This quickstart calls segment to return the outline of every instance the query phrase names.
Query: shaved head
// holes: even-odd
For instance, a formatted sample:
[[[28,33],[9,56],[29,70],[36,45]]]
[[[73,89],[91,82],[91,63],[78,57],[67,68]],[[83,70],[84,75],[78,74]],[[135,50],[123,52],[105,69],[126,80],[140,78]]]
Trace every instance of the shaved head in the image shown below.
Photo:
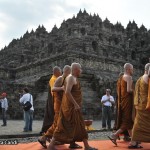
[[[129,63],[126,63],[124,66],[124,73],[131,75],[133,74],[133,65]]]
[[[63,72],[64,76],[68,76],[71,72],[71,66],[67,65],[65,65],[63,69]]]
[[[147,63],[145,66],[145,71],[148,71],[150,68],[150,63]]]
[[[71,66],[67,65],[65,65],[63,69],[63,72],[68,71],[70,70],[71,72]]]
[[[61,71],[60,67],[56,66],[53,68],[53,72],[60,71]]]
[[[72,70],[77,68],[81,68],[81,65],[78,63],[72,63],[71,66]]]
[[[53,68],[53,75],[57,77],[61,75],[61,71],[60,67],[56,66]]]
[[[71,65],[71,69],[72,75],[75,75],[76,77],[80,76],[81,72],[82,72],[81,67],[82,66],[78,63],[72,63]]]
[[[133,65],[129,63],[126,63],[124,66],[125,71],[127,69],[133,69]]]

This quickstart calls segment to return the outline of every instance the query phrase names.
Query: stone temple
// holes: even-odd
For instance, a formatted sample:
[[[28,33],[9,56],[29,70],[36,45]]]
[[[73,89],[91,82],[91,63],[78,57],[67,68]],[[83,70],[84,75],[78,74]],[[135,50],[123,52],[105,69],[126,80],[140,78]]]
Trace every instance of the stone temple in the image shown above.
[[[52,73],[52,69],[56,64],[62,68],[67,64],[69,65],[73,62],[79,62],[83,68],[83,72],[80,78],[83,92],[83,107],[82,109],[85,119],[100,119],[101,113],[101,107],[100,100],[105,91],[106,88],[111,88],[113,97],[116,97],[116,83],[119,73],[123,71],[123,65],[127,62],[133,63],[134,69],[134,74],[133,78],[135,83],[137,79],[143,72],[144,65],[149,62],[150,52],[150,30],[147,30],[144,26],[138,27],[134,20],[129,22],[125,29],[118,21],[116,24],[112,24],[108,19],[102,20],[98,14],[91,15],[86,12],[86,10],[82,11],[80,10],[77,15],[61,23],[60,29],[54,26],[50,33],[48,33],[43,25],[38,27],[35,31],[27,32],[20,38],[11,40],[11,43],[0,51],[0,93],[4,91],[7,92],[9,104],[8,117],[11,119],[22,119],[22,108],[19,102],[19,97],[18,93],[26,86],[30,88],[30,90],[34,97],[35,119],[43,119],[45,105],[48,93],[48,82]]]

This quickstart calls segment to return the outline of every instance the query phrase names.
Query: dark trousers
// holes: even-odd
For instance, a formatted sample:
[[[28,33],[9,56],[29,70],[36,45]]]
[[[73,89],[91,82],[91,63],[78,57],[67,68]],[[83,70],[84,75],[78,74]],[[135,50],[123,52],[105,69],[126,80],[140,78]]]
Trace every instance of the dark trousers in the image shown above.
[[[4,109],[6,108],[2,108],[2,115],[3,125],[7,125],[6,114],[7,110]]]
[[[102,109],[102,128],[106,128],[106,123],[107,121],[107,125],[108,129],[111,129],[111,121],[112,115],[112,111],[111,107],[107,106],[103,106]]]

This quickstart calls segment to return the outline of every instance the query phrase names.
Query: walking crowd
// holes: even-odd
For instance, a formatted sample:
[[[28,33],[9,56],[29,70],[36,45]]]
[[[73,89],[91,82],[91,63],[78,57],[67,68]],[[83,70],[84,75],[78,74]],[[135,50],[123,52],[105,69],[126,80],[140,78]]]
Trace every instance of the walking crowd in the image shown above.
[[[81,111],[82,105],[82,93],[79,79],[77,78],[81,75],[82,71],[81,65],[78,63],[72,63],[71,66],[65,65],[62,73],[61,69],[57,65],[53,69],[53,74],[49,82],[49,88],[48,97],[46,105],[42,128],[41,129],[41,137],[38,138],[38,142],[45,148],[49,150],[55,150],[55,145],[60,144],[69,144],[69,148],[74,149],[83,148],[75,142],[83,142],[84,146],[84,150],[97,150],[97,148],[91,147],[88,142],[88,135],[85,126],[83,116]],[[116,117],[114,127],[115,131],[108,137],[113,144],[117,145],[117,140],[122,133],[127,134],[132,138],[128,146],[128,149],[135,149],[142,148],[141,142],[150,142],[150,129],[149,131],[150,122],[150,63],[146,63],[144,70],[144,74],[139,78],[134,87],[133,82],[133,65],[127,62],[124,66],[124,72],[120,74],[117,83],[117,101],[115,102],[110,89],[106,89],[106,94],[102,96],[101,102],[102,104],[102,129],[108,127],[108,130],[111,130],[111,125],[112,105],[116,104]],[[25,121],[24,132],[32,131],[33,111],[34,113],[33,101],[33,97],[29,92],[29,88],[23,88],[23,95],[21,95],[19,102],[28,108],[27,111],[24,107],[24,119]],[[5,92],[0,96],[2,106],[3,126],[7,126],[6,117],[6,113],[8,105]],[[30,102],[30,106],[26,106],[28,101]],[[46,140],[50,143],[47,147]]]
[[[42,137],[39,138],[38,141],[43,147],[48,149],[51,150],[55,150],[55,144],[66,144],[66,143],[70,144],[69,148],[75,149],[78,148],[82,148],[82,147],[74,142],[79,142],[83,141],[85,150],[98,150],[95,148],[91,147],[88,143],[88,135],[85,128],[84,121],[81,111],[82,103],[82,95],[80,83],[78,79],[82,71],[81,69],[81,65],[78,63],[72,63],[71,67],[67,65],[63,67],[63,73],[61,76],[61,69],[57,66],[53,68],[53,75],[51,79],[50,80],[49,85],[51,90],[50,92],[52,96],[49,96],[48,102],[49,101],[53,101],[52,109],[54,110],[54,117],[52,122],[50,117],[48,120],[49,115],[47,113],[47,109],[51,109],[50,107],[46,106],[45,115],[43,123],[43,125],[41,133],[43,133]],[[50,143],[48,147],[47,148],[46,141],[47,139]],[[47,126],[47,121],[49,121],[49,128],[47,129],[46,130]]]
[[[144,147],[140,146],[141,142],[150,142],[150,132],[149,128],[150,124],[150,114],[149,116],[150,110],[150,63],[146,64],[144,69],[144,73],[137,81],[134,88],[132,76],[133,74],[133,65],[127,62],[124,66],[124,71],[123,75],[120,75],[118,80],[117,83],[117,93],[118,97],[117,102],[117,109],[115,126],[116,130],[112,135],[107,137],[117,146],[117,142],[118,136],[123,132],[127,130],[131,138],[131,141],[128,147],[130,149],[139,149]]]
[[[38,140],[41,145],[45,148],[47,148],[50,150],[55,150],[55,144],[61,144],[68,143],[70,144],[69,148],[80,148],[82,147],[74,142],[78,141],[82,141],[84,144],[85,150],[96,150],[97,148],[90,147],[88,143],[88,136],[85,127],[84,122],[81,111],[82,103],[82,97],[80,84],[78,78],[81,73],[81,65],[77,63],[72,63],[71,67],[65,66],[63,70],[63,75],[61,75],[61,71],[59,67],[54,67],[53,71],[53,75],[50,81],[49,88],[52,96],[47,101],[53,101],[54,105],[51,105],[51,110],[53,108],[54,118],[48,118],[48,109],[50,109],[50,106],[48,108],[48,102],[45,112],[45,116],[41,133],[43,134]],[[114,127],[115,131],[108,137],[113,144],[117,145],[117,140],[120,134],[124,133],[124,136],[128,137],[128,136],[132,137],[128,147],[130,149],[135,149],[142,148],[141,142],[150,142],[150,133],[149,129],[150,121],[150,114],[149,116],[150,106],[150,63],[145,65],[144,75],[138,79],[138,80],[134,88],[132,76],[133,74],[133,65],[127,62],[124,66],[124,72],[120,74],[117,83],[117,88],[116,117]],[[116,103],[112,95],[111,97],[111,90],[106,88],[106,94],[102,97],[101,101],[102,105],[102,127],[105,128],[107,123],[108,129],[111,129],[111,117],[112,111],[111,107]],[[46,145],[46,141],[50,142],[49,146]],[[49,121],[49,127],[45,126]]]

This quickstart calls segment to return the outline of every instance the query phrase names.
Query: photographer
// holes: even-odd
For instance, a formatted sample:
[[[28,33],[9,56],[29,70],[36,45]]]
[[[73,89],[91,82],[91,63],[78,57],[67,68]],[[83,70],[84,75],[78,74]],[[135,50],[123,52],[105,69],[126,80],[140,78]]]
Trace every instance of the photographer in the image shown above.
[[[102,126],[103,130],[106,130],[106,121],[107,123],[108,130],[111,130],[111,124],[112,110],[112,106],[115,102],[113,96],[110,95],[111,91],[110,89],[106,89],[106,94],[104,96],[103,95],[101,100],[102,106]]]
[[[24,88],[23,91],[23,95],[20,99],[19,102],[25,106],[25,104],[29,101],[31,104],[32,105],[30,109],[29,107],[29,110],[23,109],[24,113],[24,118],[25,124],[23,132],[33,131],[32,130],[33,115],[34,110],[33,103],[33,98],[31,94],[29,93],[29,89],[28,88]]]

